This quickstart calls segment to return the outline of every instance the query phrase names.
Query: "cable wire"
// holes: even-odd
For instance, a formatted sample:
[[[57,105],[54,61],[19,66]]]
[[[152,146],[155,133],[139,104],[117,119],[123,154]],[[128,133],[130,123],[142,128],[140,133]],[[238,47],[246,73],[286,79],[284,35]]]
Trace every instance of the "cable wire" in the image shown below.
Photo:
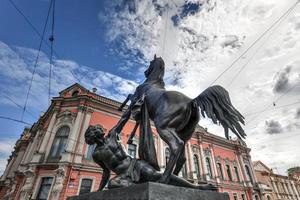
[[[40,43],[39,44],[37,56],[35,60],[34,67],[33,69],[31,78],[28,90],[27,91],[26,98],[23,109],[21,117],[21,122],[23,119],[24,115],[27,105],[30,91],[32,86],[34,75],[35,74],[38,62],[41,49],[43,41],[44,36],[46,31],[46,28],[47,26],[50,13],[53,1],[54,0],[51,0],[50,3],[47,14],[41,37]],[[11,1],[13,0],[9,0]]]
[[[285,20],[293,10],[296,7],[294,7],[287,12],[280,22],[279,20],[278,23],[272,31],[268,36],[261,44],[254,53],[248,60],[240,69],[234,76],[231,80],[227,86],[228,87],[232,86],[231,85],[237,77],[247,66],[255,56],[261,49],[270,38],[276,30],[280,27],[281,23],[285,21]]]
[[[296,6],[300,1],[300,0],[299,0],[296,2],[282,15],[267,29],[246,49],[243,53],[239,56],[220,74],[218,76],[210,85],[210,86],[212,85],[222,76],[230,69],[234,66],[234,64],[244,56],[254,45],[258,42],[281,20],[286,14],[290,12],[290,10],[294,9]]]
[[[37,29],[29,19],[22,11],[13,1],[14,0],[9,0],[9,1],[12,5],[17,11],[24,19],[29,25],[33,30],[42,40],[45,45],[46,43],[46,45],[50,50],[51,48],[51,47],[47,41]],[[81,83],[81,81],[77,76],[71,69],[70,71],[71,73],[78,83]],[[60,57],[59,55],[55,50],[54,48],[53,50],[53,54],[59,59],[61,59],[61,55]],[[78,64],[80,68],[82,66]]]
[[[50,63],[49,70],[49,83],[48,90],[49,88],[48,95],[48,102],[50,106],[51,102],[51,80],[52,74],[53,58],[53,51],[54,35],[55,18],[55,0],[53,0],[52,15],[52,21],[51,32],[51,36],[49,38],[51,48],[50,49],[50,58],[49,65]]]

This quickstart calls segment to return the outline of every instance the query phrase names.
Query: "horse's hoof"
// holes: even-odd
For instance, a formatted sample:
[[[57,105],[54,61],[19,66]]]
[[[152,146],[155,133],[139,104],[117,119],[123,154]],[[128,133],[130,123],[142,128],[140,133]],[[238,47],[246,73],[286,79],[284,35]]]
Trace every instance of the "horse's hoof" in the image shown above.
[[[199,189],[204,190],[206,190],[217,191],[218,189],[215,185],[211,184],[203,184],[205,185],[201,185],[200,184]]]

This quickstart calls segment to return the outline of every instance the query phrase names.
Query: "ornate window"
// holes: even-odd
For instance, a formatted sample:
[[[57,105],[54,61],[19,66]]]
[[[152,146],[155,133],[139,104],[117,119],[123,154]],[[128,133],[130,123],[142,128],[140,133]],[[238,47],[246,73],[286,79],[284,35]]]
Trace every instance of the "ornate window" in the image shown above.
[[[49,192],[52,184],[53,178],[51,177],[46,177],[42,178],[42,179],[38,194],[36,199],[39,200],[47,200],[48,198]]]
[[[70,130],[71,129],[67,126],[60,127],[56,134],[55,138],[53,142],[49,156],[50,159],[52,160],[56,160],[60,159],[60,158],[62,154],[65,150],[65,148],[67,141]]]
[[[253,179],[248,165],[245,165],[246,172],[249,180],[253,185]]]
[[[205,158],[206,166],[209,178],[212,178],[212,173],[211,162],[209,157],[207,157]]]
[[[87,160],[93,160],[92,157],[92,155],[96,147],[96,144],[92,144],[94,145],[88,145],[88,149],[86,157]]]
[[[227,176],[230,181],[234,180],[232,178],[231,169],[229,165],[226,165]]]
[[[93,181],[94,180],[85,178],[81,180],[80,191],[79,190],[79,195],[82,194],[88,193],[92,191],[91,190]]]
[[[246,200],[245,194],[241,194],[241,196],[242,200]]]
[[[136,145],[134,144],[129,144],[128,147],[128,153],[132,158],[136,158]]]
[[[167,146],[165,149],[165,164],[167,165],[168,162],[170,158],[170,150]]]
[[[236,179],[239,183],[240,181],[239,172],[238,171],[238,167],[236,166],[234,166],[234,168]]]
[[[183,178],[187,178],[187,173],[186,162],[182,167],[182,168],[180,172],[180,173]]]
[[[193,158],[195,170],[196,175],[198,179],[200,179],[200,175],[199,162],[197,155],[194,154]]]
[[[234,200],[238,200],[237,193],[233,193],[233,196]]]
[[[224,176],[223,172],[222,165],[221,163],[217,163],[217,168],[219,176],[221,180],[224,180]]]

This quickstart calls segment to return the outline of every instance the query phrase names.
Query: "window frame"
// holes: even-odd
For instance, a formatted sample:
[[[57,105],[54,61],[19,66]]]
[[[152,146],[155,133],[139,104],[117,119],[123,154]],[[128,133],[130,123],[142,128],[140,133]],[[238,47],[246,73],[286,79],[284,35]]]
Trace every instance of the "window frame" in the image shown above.
[[[229,181],[233,181],[233,178],[231,168],[229,164],[224,165],[226,166],[226,169],[227,177]]]
[[[62,155],[65,151],[67,145],[71,130],[70,126],[66,125],[63,125],[59,127],[55,133],[55,136],[52,142],[49,152],[48,158],[48,162],[56,162],[60,160]],[[52,157],[54,146],[54,145],[57,140],[58,142],[58,146],[56,150],[55,156]],[[67,128],[68,129],[68,133],[66,135],[62,130],[62,135],[58,135],[63,128]],[[63,145],[63,150],[61,150],[61,153],[58,153],[61,148],[62,148],[61,145]]]
[[[211,160],[209,157],[205,157],[205,164],[207,171],[208,177],[211,179],[213,179],[213,175],[212,171]]]
[[[79,182],[77,190],[77,195],[81,194],[80,193],[80,191],[83,179],[87,179],[92,180],[92,182],[90,192],[96,191],[94,190],[95,184],[96,180],[95,182],[95,177],[89,176],[81,176],[79,180]]]
[[[193,156],[193,162],[194,166],[197,179],[200,179],[201,177],[201,175],[199,163],[199,159],[197,155],[195,153]]]
[[[137,145],[135,144],[128,144],[128,148],[127,151],[129,156],[133,158],[136,158],[137,154],[136,156],[137,152]],[[129,153],[132,152],[132,149],[129,148],[131,147],[134,146],[135,147],[134,150],[135,155],[133,156]]]
[[[218,162],[217,164],[217,168],[218,174],[220,172],[219,176],[221,180],[225,180],[224,174],[223,171],[223,166],[221,162]]]
[[[49,193],[47,199],[48,200],[50,196],[52,189],[54,185],[53,183],[54,177],[54,175],[52,174],[44,174],[40,176],[38,176],[37,180],[37,184],[36,184],[32,193],[32,195],[33,199],[37,199],[40,189],[42,183],[42,179],[45,178],[50,177],[48,178],[52,178],[52,182],[51,186],[49,190]]]

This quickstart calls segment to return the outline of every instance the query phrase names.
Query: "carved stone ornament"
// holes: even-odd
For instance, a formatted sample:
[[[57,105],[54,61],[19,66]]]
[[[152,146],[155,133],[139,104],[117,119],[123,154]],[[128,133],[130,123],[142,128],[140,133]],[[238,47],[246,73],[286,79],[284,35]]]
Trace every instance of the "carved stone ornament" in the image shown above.
[[[210,157],[211,155],[211,150],[209,148],[205,148],[204,151],[205,158],[206,157]]]
[[[220,156],[216,156],[218,157],[215,157],[215,159],[217,163],[221,163],[222,159]]]
[[[74,122],[76,115],[77,114],[73,113],[69,110],[66,110],[64,111],[57,116],[58,119],[59,117],[60,123],[70,123],[72,124]]]
[[[23,173],[26,178],[26,179],[25,183],[21,189],[20,198],[20,200],[25,200],[29,199],[30,196],[32,192],[33,186],[35,175],[35,173],[33,169],[31,168],[27,168],[29,169],[26,169]]]
[[[59,166],[59,168],[55,170],[56,176],[55,183],[52,190],[52,199],[56,200],[57,199],[59,198],[59,195],[61,191],[63,188],[63,183],[65,176],[65,170],[63,166]]]

